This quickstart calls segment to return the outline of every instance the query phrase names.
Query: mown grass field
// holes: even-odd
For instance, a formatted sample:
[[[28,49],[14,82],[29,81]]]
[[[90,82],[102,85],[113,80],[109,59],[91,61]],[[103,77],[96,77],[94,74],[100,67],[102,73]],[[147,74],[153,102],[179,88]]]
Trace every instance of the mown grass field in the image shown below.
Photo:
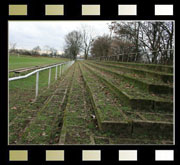
[[[173,78],[172,67],[154,65],[150,66],[144,64],[140,67],[133,64],[96,61],[77,61],[68,69],[64,70],[64,74],[56,81],[52,81],[51,87],[47,88],[47,74],[45,70],[40,77],[40,94],[35,102],[31,102],[34,96],[35,76],[26,80],[17,81],[14,85],[9,84],[9,143],[12,144],[98,144],[173,144]],[[55,77],[55,71],[53,71],[52,77]]]
[[[24,55],[19,55],[19,56],[14,54],[10,54],[9,57],[9,70],[11,70],[19,68],[23,68],[36,66],[40,66],[48,64],[59,63],[61,62],[68,61],[67,59],[63,58],[58,58],[42,57],[36,57]]]

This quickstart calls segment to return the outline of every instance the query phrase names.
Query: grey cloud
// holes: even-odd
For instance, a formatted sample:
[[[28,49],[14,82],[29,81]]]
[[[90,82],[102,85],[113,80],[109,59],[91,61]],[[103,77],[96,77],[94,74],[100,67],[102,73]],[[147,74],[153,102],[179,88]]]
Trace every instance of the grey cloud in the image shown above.
[[[101,35],[105,33],[109,33],[107,23],[109,23],[112,21],[10,21],[9,24],[9,41],[17,43],[17,47],[21,48],[30,49],[38,45],[42,48],[46,45],[48,45],[55,48],[60,51],[63,51],[64,42],[64,38],[66,34],[73,30],[78,30],[80,29],[82,25],[88,25],[92,27],[97,35]]]

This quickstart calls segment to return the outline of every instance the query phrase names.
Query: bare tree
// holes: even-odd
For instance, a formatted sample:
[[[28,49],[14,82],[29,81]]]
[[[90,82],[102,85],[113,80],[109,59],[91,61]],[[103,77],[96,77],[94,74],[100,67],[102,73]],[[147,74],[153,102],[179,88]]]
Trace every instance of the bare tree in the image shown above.
[[[9,53],[15,53],[16,49],[17,43],[10,42],[9,45]]]
[[[91,55],[95,57],[108,56],[111,45],[111,40],[109,36],[108,35],[104,35],[102,36],[96,37],[98,38],[94,40],[92,44],[91,51]]]
[[[173,44],[174,46],[173,40],[174,32],[173,28],[174,28],[173,22],[168,21],[166,22],[154,22],[141,21],[137,22],[112,22],[109,26],[110,31],[113,32],[114,36],[112,37],[116,39],[114,46],[116,45],[116,50],[121,50],[121,52],[124,51],[124,53],[129,52],[129,53],[133,53],[134,51],[135,56],[133,56],[132,60],[134,61],[138,61],[145,57],[145,54],[148,61],[154,63],[172,63],[173,59],[173,51],[169,51],[169,49],[173,49]],[[124,43],[129,43],[130,48],[129,49],[127,44]],[[125,47],[121,47],[126,45],[127,52],[126,50],[125,52]]]
[[[173,55],[174,39],[174,23],[172,22],[163,22],[161,26],[163,30],[163,32],[161,36],[162,40],[162,49],[164,50],[168,50],[166,51],[161,52],[162,57],[161,58],[162,62],[165,63],[173,63]]]
[[[56,58],[57,54],[57,49],[56,49],[52,47],[51,46],[49,50],[50,52],[50,56],[55,56]]]
[[[64,52],[68,52],[68,56],[69,56],[73,59],[75,60],[77,56],[80,52],[82,47],[82,41],[83,41],[81,33],[78,31],[73,31],[69,33],[65,36],[65,48]]]
[[[32,53],[35,55],[40,55],[41,48],[39,47],[41,46],[37,46],[33,48]]]
[[[83,25],[81,28],[82,41],[83,41],[82,49],[84,52],[84,58],[87,59],[89,54],[89,52],[93,42],[94,32],[92,27],[91,26]]]
[[[114,33],[114,37],[117,41],[121,41],[118,43],[122,45],[119,46],[119,48],[121,47],[122,48],[123,44],[125,46],[123,51],[123,49],[120,50],[122,51],[121,52],[126,50],[127,51],[123,53],[128,53],[126,52],[132,53],[136,52],[136,54],[133,54],[135,55],[130,58],[134,60],[132,61],[136,61],[140,58],[139,53],[140,50],[139,45],[139,33],[140,23],[138,22],[112,22],[109,26],[110,31]],[[128,48],[128,43],[130,47],[131,45],[131,49]],[[124,41],[124,44],[123,43]]]
[[[43,49],[44,49],[46,55],[47,53],[47,56],[50,52],[50,47],[51,46],[45,45]]]
[[[142,45],[147,52],[148,49],[151,53],[151,57],[148,57],[150,62],[154,63],[157,63],[161,61],[172,61],[173,57],[173,53],[172,52],[168,52],[167,49],[172,49],[173,47],[173,22],[144,22],[140,24],[141,33],[141,37],[139,38]],[[170,57],[167,55],[170,54]],[[161,54],[161,58],[160,56]],[[164,63],[166,62],[162,62]]]

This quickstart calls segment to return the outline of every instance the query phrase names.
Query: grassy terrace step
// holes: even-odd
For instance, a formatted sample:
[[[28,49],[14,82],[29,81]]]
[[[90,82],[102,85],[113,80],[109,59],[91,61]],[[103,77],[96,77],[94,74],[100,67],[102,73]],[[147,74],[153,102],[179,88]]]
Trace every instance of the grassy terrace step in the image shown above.
[[[108,139],[110,144],[137,144],[135,145],[142,144],[173,144],[173,141],[169,140],[155,139],[148,139],[144,138],[143,140],[138,138],[137,139],[127,138],[117,138],[119,139],[115,138],[111,138],[113,139]]]
[[[127,137],[121,138],[123,137],[116,138],[118,137],[113,137],[99,136],[95,136],[94,138],[95,144],[173,144],[173,141],[169,139],[157,139],[156,137],[156,139],[144,137],[143,139],[138,137],[138,138]]]
[[[121,104],[118,98],[112,93],[109,90],[97,77],[87,70],[84,66],[80,65],[81,66],[81,70],[87,87],[90,94],[91,98],[94,108],[98,124],[100,130],[112,131],[117,132],[117,133],[121,132],[121,134],[126,134],[130,135],[131,133],[131,125],[125,117],[124,113],[122,111]],[[112,124],[113,126],[113,131],[112,129]],[[113,123],[116,123],[114,126]]]
[[[44,101],[38,98],[34,105],[39,105],[35,107],[34,107],[30,105],[28,108],[23,110],[16,120],[14,119],[11,124],[9,133],[10,139],[10,144],[14,143],[17,144],[47,144],[54,143],[57,137],[57,133],[60,129],[58,125],[60,121],[61,120],[62,120],[63,111],[62,106],[64,99],[64,95],[66,94],[66,90],[69,85],[70,79],[72,79],[73,70],[71,67],[66,73],[64,79],[57,82],[56,85],[50,88],[51,92],[48,92],[47,90],[46,96],[50,95],[49,96],[48,99]],[[59,133],[58,136],[59,138]]]
[[[173,66],[166,65],[150,64],[142,64],[138,63],[124,62],[117,62],[107,61],[109,62],[105,62],[103,63],[111,64],[115,64],[119,65],[126,66],[134,68],[138,68],[142,69],[143,68],[149,70],[161,72],[170,73],[172,74],[173,72]]]
[[[113,133],[117,133],[121,135],[122,136],[131,137],[141,137],[141,135],[152,136],[161,136],[167,138],[172,138],[172,132],[173,128],[172,119],[172,115],[162,115],[164,114],[150,113],[136,112],[132,110],[132,109],[128,107],[123,105],[121,101],[114,95],[110,92],[108,88],[93,74],[85,67],[81,66],[84,77],[85,80],[91,96],[91,99],[94,105],[95,112],[100,130],[108,131]],[[155,116],[154,117],[153,121],[150,117],[153,117],[151,116]],[[143,134],[139,131],[143,129]],[[167,117],[168,116],[168,120],[165,121],[167,122],[164,122]],[[149,119],[145,117],[149,115]],[[161,117],[156,117],[156,116],[160,116]]]
[[[146,92],[140,91],[137,87],[132,85],[133,84],[128,83],[119,77],[114,77],[114,75],[101,70],[94,69],[91,65],[89,66],[87,66],[89,63],[86,63],[86,68],[87,67],[91,70],[90,71],[100,78],[103,81],[111,87],[119,97],[123,103],[130,106],[134,109],[139,109],[147,111],[166,111],[170,113],[171,113],[173,109],[173,105],[172,98],[167,95],[158,95],[150,94]]]
[[[17,139],[18,139],[21,133],[24,129],[31,121],[36,116],[39,111],[50,98],[50,96],[51,96],[58,85],[57,83],[53,85],[50,88],[46,90],[37,98],[36,102],[34,102],[30,99],[26,100],[28,98],[24,96],[25,100],[21,98],[24,98],[22,97],[17,97],[13,102],[13,103],[11,102],[9,110],[9,143],[12,144],[17,143]],[[12,96],[13,97],[14,96],[10,95],[10,100]],[[20,101],[17,101],[18,100]]]
[[[124,70],[122,69],[118,69],[110,66],[111,68],[108,67],[108,65],[104,65],[101,63],[94,63],[97,65],[101,66],[105,68],[111,69],[113,71],[118,72],[116,73],[127,75],[127,76],[132,77],[136,79],[140,80],[144,82],[149,83],[156,85],[163,85],[172,87],[173,83],[172,85],[172,81],[167,83],[166,83],[161,80],[157,78],[153,78],[149,76],[144,77],[144,76],[137,74],[128,72],[126,68]],[[93,63],[95,62],[90,62]]]
[[[137,74],[141,77],[145,77],[148,78],[152,77],[153,79],[161,82],[161,81],[165,83],[171,82],[172,84],[173,80],[173,74],[167,73],[163,73],[155,71],[151,71],[142,69],[143,68],[139,69],[138,69],[126,66],[115,64],[109,64],[102,62],[94,62],[94,63],[105,66],[112,68],[114,68],[125,73],[132,73]]]
[[[98,65],[91,62],[85,62],[88,64],[96,68],[104,71],[114,75],[118,78],[120,77],[125,81],[130,82],[136,86],[142,91],[145,91],[149,93],[160,94],[171,94],[173,93],[173,89],[172,85],[168,85],[164,83],[163,84],[159,84],[159,83],[153,81],[153,83],[147,80],[145,81],[142,79],[137,77],[133,77],[133,74],[122,73],[122,72],[116,70],[101,66],[102,65]]]
[[[92,119],[90,115],[91,114],[90,110],[90,106],[87,101],[88,99],[88,95],[85,88],[81,73],[77,62],[73,65],[75,65],[75,71],[71,89],[66,109],[65,111],[65,115],[63,121],[64,129],[63,134],[64,139],[60,139],[60,142],[64,144],[91,144],[93,143],[90,137],[91,137],[92,131],[91,133],[92,123]]]

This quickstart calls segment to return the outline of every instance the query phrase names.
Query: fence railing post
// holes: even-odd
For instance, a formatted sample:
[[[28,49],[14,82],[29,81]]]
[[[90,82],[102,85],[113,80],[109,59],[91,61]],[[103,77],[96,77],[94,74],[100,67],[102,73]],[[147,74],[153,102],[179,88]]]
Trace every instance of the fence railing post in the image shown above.
[[[63,73],[63,65],[65,64],[62,64],[62,68],[61,69],[62,73],[61,76]]]
[[[38,95],[38,91],[39,81],[39,70],[36,74],[36,90],[35,99],[36,99]]]
[[[61,77],[61,65],[59,65],[59,77]]]
[[[50,87],[51,75],[51,68],[50,67],[49,72],[48,85],[48,89]]]
[[[57,65],[56,68],[55,80],[57,80]]]

